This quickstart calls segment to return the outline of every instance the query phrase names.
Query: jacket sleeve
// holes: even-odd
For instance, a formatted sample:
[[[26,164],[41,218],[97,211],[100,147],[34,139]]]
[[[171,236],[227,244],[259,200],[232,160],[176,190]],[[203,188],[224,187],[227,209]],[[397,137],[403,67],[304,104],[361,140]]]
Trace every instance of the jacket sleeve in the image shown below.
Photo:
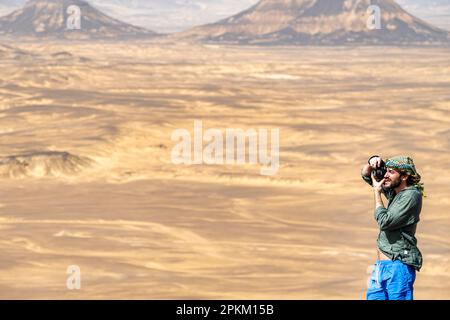
[[[371,186],[372,186],[372,181],[371,177],[368,177],[364,175],[361,173],[361,176],[364,181]]]
[[[375,218],[379,226],[382,231],[390,231],[398,229],[406,226],[416,222],[416,209],[419,204],[417,198],[412,194],[402,194],[400,198],[387,209],[383,207],[380,207],[375,210]]]

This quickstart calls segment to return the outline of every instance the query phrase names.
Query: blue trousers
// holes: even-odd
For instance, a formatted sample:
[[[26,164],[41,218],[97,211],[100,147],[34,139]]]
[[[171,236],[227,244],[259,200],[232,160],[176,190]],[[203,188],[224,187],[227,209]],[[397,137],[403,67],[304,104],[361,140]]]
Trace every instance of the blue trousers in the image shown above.
[[[413,300],[413,287],[416,277],[416,270],[412,267],[403,263],[398,260],[393,261],[389,260],[379,260],[375,265],[368,283],[367,300]]]

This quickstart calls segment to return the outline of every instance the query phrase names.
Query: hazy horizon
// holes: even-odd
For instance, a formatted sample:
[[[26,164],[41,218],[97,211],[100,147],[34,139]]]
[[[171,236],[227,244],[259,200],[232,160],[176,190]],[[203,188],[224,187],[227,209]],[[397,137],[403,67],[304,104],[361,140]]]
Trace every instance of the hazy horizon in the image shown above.
[[[123,21],[161,33],[169,33],[183,31],[195,26],[212,23],[235,14],[250,7],[260,0],[160,0],[152,1],[134,0],[130,1],[126,0],[88,0],[88,2],[110,15]],[[434,1],[414,0],[397,0],[407,11],[420,18],[436,26],[450,31],[450,0],[438,0]],[[23,5],[28,0],[0,0],[0,16],[10,13]]]

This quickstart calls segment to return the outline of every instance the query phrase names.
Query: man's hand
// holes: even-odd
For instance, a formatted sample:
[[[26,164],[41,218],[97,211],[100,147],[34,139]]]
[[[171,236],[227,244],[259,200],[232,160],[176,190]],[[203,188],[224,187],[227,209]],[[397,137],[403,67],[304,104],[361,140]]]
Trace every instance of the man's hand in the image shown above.
[[[363,176],[368,177],[370,177],[373,171],[380,167],[381,166],[382,158],[380,157],[374,157],[370,159],[368,164],[367,164],[363,167],[361,172]]]
[[[374,170],[380,167],[381,166],[382,158],[380,157],[372,157],[374,158],[370,159],[369,163],[372,169]]]
[[[380,181],[378,181],[376,180],[374,175],[371,175],[373,187],[375,192],[381,193],[382,191],[382,187],[385,181],[385,179],[383,179]]]
[[[385,180],[386,179],[382,179],[382,180],[378,182],[372,174],[372,179],[374,194],[375,204],[375,208],[377,209],[384,206],[381,195],[382,191],[382,186]]]

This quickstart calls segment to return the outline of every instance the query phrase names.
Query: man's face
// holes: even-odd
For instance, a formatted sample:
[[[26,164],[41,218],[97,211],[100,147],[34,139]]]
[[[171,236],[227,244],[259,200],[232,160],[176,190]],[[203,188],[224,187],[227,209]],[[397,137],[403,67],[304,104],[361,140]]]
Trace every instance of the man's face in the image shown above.
[[[399,172],[393,169],[389,168],[387,168],[387,171],[384,177],[385,178],[384,187],[388,188],[389,189],[394,189],[401,185],[401,176]]]

